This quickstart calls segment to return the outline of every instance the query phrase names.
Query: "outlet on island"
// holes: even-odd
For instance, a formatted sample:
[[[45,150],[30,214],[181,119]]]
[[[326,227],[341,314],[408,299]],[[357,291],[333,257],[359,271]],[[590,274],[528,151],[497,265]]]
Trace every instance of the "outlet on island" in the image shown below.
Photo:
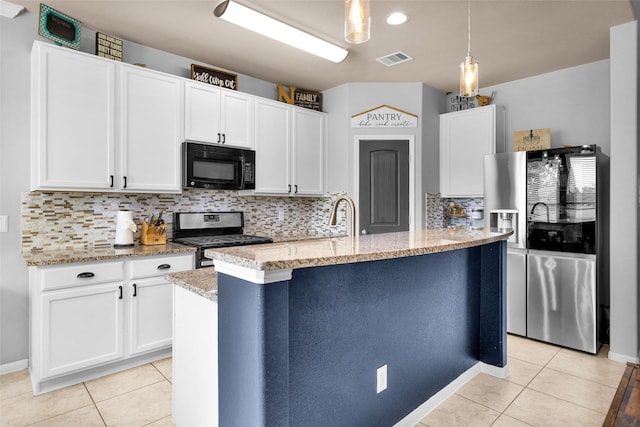
[[[377,369],[377,392],[378,394],[385,390],[387,387],[387,364],[386,364],[378,368]]]

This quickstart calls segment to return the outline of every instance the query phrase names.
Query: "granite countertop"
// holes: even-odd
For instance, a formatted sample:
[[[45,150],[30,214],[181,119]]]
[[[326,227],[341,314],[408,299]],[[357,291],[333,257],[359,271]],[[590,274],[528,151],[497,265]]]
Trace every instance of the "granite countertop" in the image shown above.
[[[448,251],[477,246],[507,239],[513,232],[499,232],[488,229],[434,229],[392,233],[365,235],[350,237],[334,237],[267,244],[214,249],[209,249],[204,252],[207,257],[234,265],[255,270],[281,270],[388,259]]]
[[[217,303],[218,299],[217,274],[214,268],[209,267],[193,270],[166,274],[165,278],[169,281],[176,285],[186,289]]]
[[[151,245],[149,246],[137,244],[130,248],[115,248],[111,246],[86,249],[66,249],[39,251],[23,252],[22,256],[28,266],[48,266],[60,264],[91,262],[124,258],[150,256],[156,256],[195,252],[196,248],[170,242],[164,245]]]

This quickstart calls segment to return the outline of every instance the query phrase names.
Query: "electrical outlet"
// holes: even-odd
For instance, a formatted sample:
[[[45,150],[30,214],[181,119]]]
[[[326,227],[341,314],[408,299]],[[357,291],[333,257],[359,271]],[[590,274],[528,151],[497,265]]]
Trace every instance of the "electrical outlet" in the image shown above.
[[[277,212],[278,216],[278,221],[282,222],[283,220],[284,222],[284,211],[281,207]]]
[[[8,216],[4,215],[0,216],[0,233],[1,231],[3,233],[8,232]]]
[[[387,365],[385,364],[377,369],[377,393],[381,393],[383,391],[387,388]]]

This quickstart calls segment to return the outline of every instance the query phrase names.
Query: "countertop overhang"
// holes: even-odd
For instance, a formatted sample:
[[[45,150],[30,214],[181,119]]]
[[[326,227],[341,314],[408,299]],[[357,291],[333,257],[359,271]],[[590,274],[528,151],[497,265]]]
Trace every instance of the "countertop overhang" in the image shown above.
[[[473,247],[508,239],[512,231],[505,232],[486,228],[481,229],[435,229],[344,237],[337,237],[227,248],[209,249],[205,251],[206,256],[214,259],[214,264],[219,273],[228,270],[253,270],[259,272],[268,272],[283,271],[301,268],[371,261],[421,255]]]
[[[124,248],[117,248],[110,246],[81,249],[57,249],[38,251],[23,252],[22,256],[28,267],[39,266],[37,267],[65,264],[102,261],[114,259],[118,259],[136,257],[170,255],[184,253],[194,253],[196,248],[175,243],[169,243],[161,245],[150,245],[148,246],[137,244],[132,247]]]

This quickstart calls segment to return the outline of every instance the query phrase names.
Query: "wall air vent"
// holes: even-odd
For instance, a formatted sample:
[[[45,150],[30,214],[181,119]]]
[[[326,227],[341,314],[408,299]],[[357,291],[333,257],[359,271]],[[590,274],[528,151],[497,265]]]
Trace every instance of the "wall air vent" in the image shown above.
[[[388,67],[389,67],[412,60],[413,58],[401,51],[397,51],[388,55],[383,56],[376,59],[379,62],[383,64]]]

